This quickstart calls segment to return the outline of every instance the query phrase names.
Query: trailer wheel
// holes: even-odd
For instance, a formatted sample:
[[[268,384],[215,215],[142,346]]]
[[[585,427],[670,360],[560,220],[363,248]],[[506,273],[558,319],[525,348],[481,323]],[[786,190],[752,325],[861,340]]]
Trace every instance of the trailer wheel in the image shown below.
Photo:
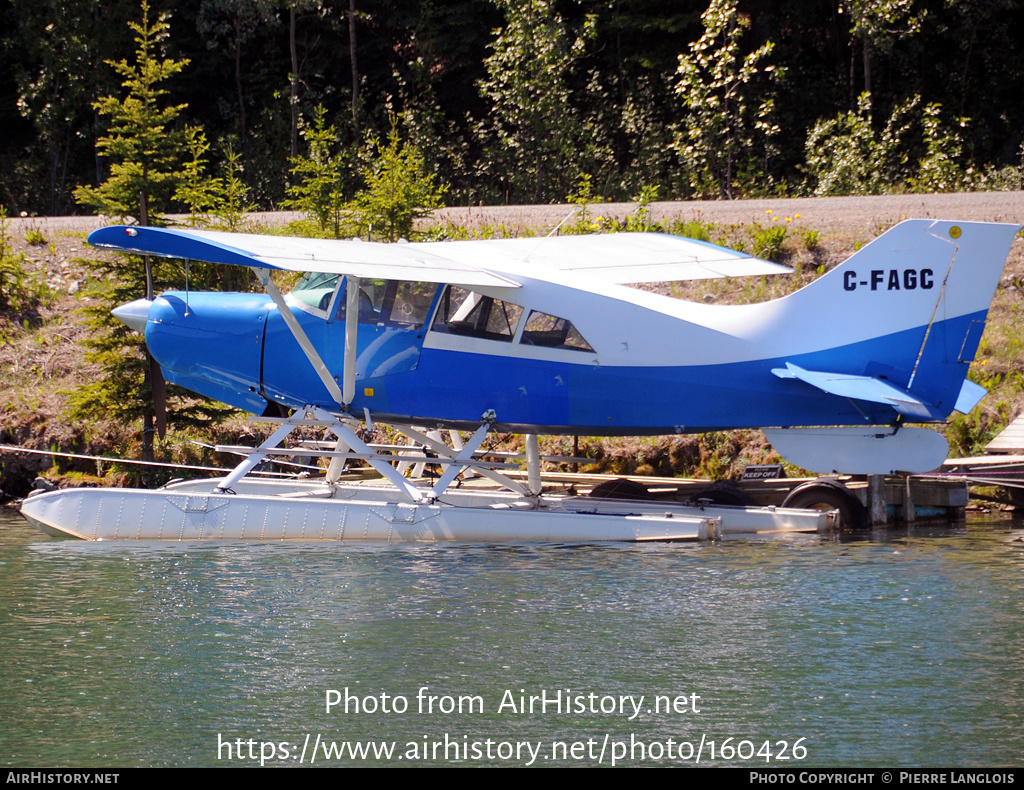
[[[839,482],[819,480],[805,483],[793,489],[783,502],[783,507],[803,508],[821,510],[838,510],[840,514],[839,529],[848,531],[865,530],[868,526],[868,515],[865,506],[844,486]]]
[[[698,503],[706,503],[712,505],[741,506],[752,506],[753,500],[732,481],[719,480],[693,498]]]
[[[603,482],[593,488],[588,496],[597,498],[612,499],[645,500],[650,500],[654,498],[643,484],[638,482],[622,478]]]

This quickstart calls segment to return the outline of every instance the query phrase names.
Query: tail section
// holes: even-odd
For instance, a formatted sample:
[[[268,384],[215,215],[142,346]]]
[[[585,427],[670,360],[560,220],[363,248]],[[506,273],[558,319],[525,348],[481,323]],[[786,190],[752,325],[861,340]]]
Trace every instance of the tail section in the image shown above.
[[[999,278],[1018,226],[1007,224],[913,220],[901,223],[857,252],[841,265],[799,291],[765,306],[771,313],[766,322],[778,345],[787,349],[785,364],[772,370],[778,377],[795,379],[837,396],[887,404],[912,420],[942,420],[955,408],[971,408],[984,391],[964,379],[976,352]]]

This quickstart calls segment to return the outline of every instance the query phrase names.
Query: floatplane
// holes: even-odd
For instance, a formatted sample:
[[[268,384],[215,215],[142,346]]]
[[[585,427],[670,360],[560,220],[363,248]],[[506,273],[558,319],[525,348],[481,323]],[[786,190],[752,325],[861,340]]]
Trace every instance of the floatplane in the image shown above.
[[[986,392],[967,378],[1017,225],[911,219],[901,222],[809,285],[781,298],[746,306],[692,303],[640,288],[636,284],[784,273],[788,269],[721,246],[669,235],[648,233],[391,244],[120,226],[98,229],[87,239],[95,248],[250,267],[265,294],[172,292],[119,307],[114,315],[141,332],[167,380],[278,425],[271,436],[223,478],[169,484],[158,490],[70,489],[31,496],[22,504],[23,515],[46,532],[83,538],[451,540],[494,541],[682,540],[769,529],[823,529],[826,514],[791,508],[721,508],[544,494],[537,435],[656,435],[740,428],[761,429],[782,457],[812,472],[858,474],[930,471],[944,462],[949,446],[940,434],[907,422],[942,422],[955,410],[968,412]],[[269,482],[248,474],[267,459],[311,452],[282,445],[299,426],[316,426],[331,434],[323,477]],[[437,480],[410,480],[397,465],[410,460],[408,447],[371,447],[357,431],[376,422],[391,425],[421,447],[419,461],[443,465]],[[490,431],[524,433],[527,474],[516,477],[478,451]],[[353,457],[366,461],[389,485],[347,484],[341,472]],[[487,491],[453,485],[461,475],[481,475],[503,487]],[[282,296],[271,273],[302,272],[298,285]]]

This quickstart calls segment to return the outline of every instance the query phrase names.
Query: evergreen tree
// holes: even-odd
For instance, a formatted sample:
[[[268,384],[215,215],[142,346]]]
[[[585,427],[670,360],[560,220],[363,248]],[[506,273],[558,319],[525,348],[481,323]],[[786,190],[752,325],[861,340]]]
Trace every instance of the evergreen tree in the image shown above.
[[[13,248],[7,209],[0,204],[0,310],[19,310],[38,300],[32,298],[31,289],[26,286],[25,261],[23,253],[16,253]]]
[[[186,105],[168,105],[165,81],[181,71],[189,61],[160,58],[158,52],[170,29],[165,15],[150,23],[148,0],[142,0],[142,23],[129,22],[137,45],[135,62],[107,61],[122,77],[125,97],[106,96],[93,105],[98,113],[110,119],[109,133],[97,142],[103,156],[111,161],[110,177],[97,187],[81,187],[74,193],[78,201],[108,215],[123,217],[132,214],[145,215],[148,206],[149,222],[158,219],[157,212],[165,210],[185,177],[180,168],[188,147],[186,135],[174,127]],[[84,310],[93,335],[84,342],[89,349],[88,358],[102,367],[104,376],[72,393],[68,407],[74,417],[102,417],[123,422],[143,421],[142,459],[153,459],[154,432],[161,429],[165,398],[163,379],[145,348],[143,337],[111,316],[110,309],[184,279],[181,266],[162,260],[154,266],[139,256],[120,256],[114,261],[91,261],[90,294],[95,300]],[[225,414],[221,407],[191,403],[186,410],[170,410],[179,423]],[[193,143],[204,140],[192,133]]]
[[[287,188],[289,198],[283,202],[284,206],[304,213],[315,221],[317,228],[299,227],[311,235],[339,238],[347,231],[345,189],[349,164],[344,153],[339,150],[338,133],[336,127],[326,123],[326,110],[321,106],[316,109],[312,125],[302,131],[309,148],[308,156],[291,157],[293,183]]]
[[[189,212],[188,225],[195,227],[204,227],[209,224],[209,215],[223,191],[223,180],[208,174],[211,147],[204,132],[200,127],[188,126],[185,131],[187,147],[191,158],[185,163],[182,180],[175,193],[175,199],[184,203]]]
[[[374,239],[393,242],[401,238],[409,239],[413,234],[413,224],[416,219],[428,216],[431,211],[442,206],[443,188],[436,185],[434,174],[425,173],[422,155],[414,145],[401,143],[396,127],[392,126],[386,146],[375,143],[376,155],[372,164],[364,173],[367,186],[357,194],[350,207],[360,234],[370,233]]]
[[[92,272],[88,291],[91,301],[82,311],[92,334],[83,342],[87,349],[87,360],[99,365],[104,373],[98,379],[71,392],[68,399],[69,414],[72,418],[109,420],[126,425],[142,421],[141,454],[143,460],[153,460],[154,435],[156,416],[154,404],[154,380],[158,389],[164,383],[151,376],[151,365],[143,336],[114,318],[110,312],[111,308],[139,298],[139,283],[146,276],[140,256],[118,256],[110,261],[90,261]],[[181,428],[223,419],[231,410],[200,398],[176,387],[169,387],[167,393],[167,420]],[[185,274],[182,265],[165,262],[154,270],[154,288],[163,290],[184,282]]]
[[[153,222],[156,212],[166,209],[182,177],[180,167],[186,145],[184,133],[174,126],[186,105],[166,105],[167,88],[163,85],[168,79],[182,71],[189,61],[161,58],[159,51],[169,32],[168,16],[162,15],[150,24],[148,0],[142,0],[142,22],[129,22],[137,47],[133,64],[125,60],[107,62],[122,78],[126,96],[105,96],[92,105],[97,113],[110,119],[108,133],[97,142],[102,155],[111,162],[110,176],[97,187],[83,186],[75,191],[76,200],[104,214],[121,217],[141,214],[140,195],[144,196]]]
[[[253,209],[248,201],[249,190],[241,176],[242,167],[240,153],[236,150],[234,140],[230,138],[223,144],[222,176],[209,175],[211,147],[203,130],[197,127],[188,127],[186,131],[187,145],[192,159],[185,164],[182,181],[173,197],[187,205],[189,213],[188,223],[194,227],[210,227],[231,232],[239,232],[245,230],[246,214]]]

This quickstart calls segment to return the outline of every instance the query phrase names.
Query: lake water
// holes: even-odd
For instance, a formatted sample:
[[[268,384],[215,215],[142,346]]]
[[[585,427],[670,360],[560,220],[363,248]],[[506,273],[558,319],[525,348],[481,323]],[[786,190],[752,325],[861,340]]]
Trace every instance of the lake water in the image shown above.
[[[689,764],[810,766],[1021,766],[1024,747],[1024,533],[1021,522],[988,518],[959,529],[922,529],[857,540],[800,536],[693,545],[426,545],[87,543],[47,538],[7,511],[0,516],[0,756],[5,765],[90,767],[314,764]]]

